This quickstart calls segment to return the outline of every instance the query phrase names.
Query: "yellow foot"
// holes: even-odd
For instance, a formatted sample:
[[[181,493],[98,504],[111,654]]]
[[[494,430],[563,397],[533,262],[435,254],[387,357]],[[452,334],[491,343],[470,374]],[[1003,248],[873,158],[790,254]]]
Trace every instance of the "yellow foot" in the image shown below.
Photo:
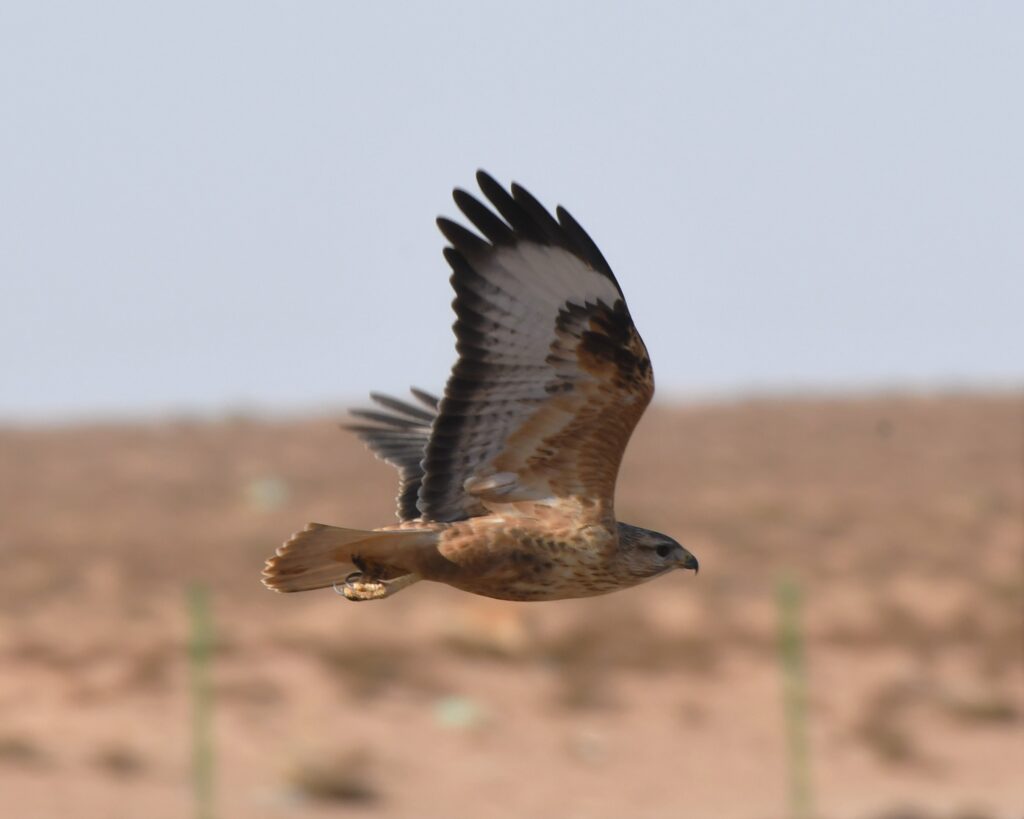
[[[388,581],[366,578],[363,572],[357,571],[349,574],[341,585],[335,584],[335,591],[354,602],[382,599],[396,593],[420,579],[419,575],[413,574],[404,575]]]

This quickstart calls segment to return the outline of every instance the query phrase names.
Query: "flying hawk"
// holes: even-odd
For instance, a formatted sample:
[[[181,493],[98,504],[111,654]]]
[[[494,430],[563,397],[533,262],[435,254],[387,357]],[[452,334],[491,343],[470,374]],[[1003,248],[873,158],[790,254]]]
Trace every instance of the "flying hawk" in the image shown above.
[[[376,455],[399,469],[398,524],[367,531],[312,523],[291,537],[265,564],[263,583],[277,592],[293,592],[333,586],[351,600],[383,599],[420,580],[430,580],[489,597],[519,601],[549,600],[597,595],[639,584],[677,568],[698,570],[697,558],[667,535],[616,521],[613,502],[616,477],[626,444],[655,390],[651,364],[614,275],[595,243],[562,206],[552,216],[531,194],[514,182],[508,191],[482,170],[476,179],[491,208],[464,190],[454,190],[454,201],[478,234],[444,217],[436,222],[450,244],[443,252],[452,270],[457,358],[441,400],[414,388],[415,404],[371,393],[380,409],[353,411],[359,422],[349,426]]]

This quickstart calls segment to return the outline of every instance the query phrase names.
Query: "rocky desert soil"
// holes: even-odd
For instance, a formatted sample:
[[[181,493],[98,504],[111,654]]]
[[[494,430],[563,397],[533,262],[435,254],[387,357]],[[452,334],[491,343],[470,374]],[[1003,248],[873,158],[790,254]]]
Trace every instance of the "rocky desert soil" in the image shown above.
[[[29,819],[193,816],[188,587],[202,586],[211,603],[216,636],[211,660],[215,806],[217,817],[695,817],[759,819],[788,816],[789,763],[778,635],[780,583],[799,588],[808,691],[809,770],[816,816],[838,819],[1024,817],[1024,393],[780,399],[653,407],[633,439],[619,480],[619,517],[673,534],[701,558],[699,576],[680,573],[604,598],[541,604],[502,604],[422,583],[383,603],[350,604],[329,591],[289,596],[271,594],[259,585],[261,563],[290,532],[313,520],[367,528],[391,521],[394,477],[329,417],[286,421],[236,418],[0,430],[0,815]]]

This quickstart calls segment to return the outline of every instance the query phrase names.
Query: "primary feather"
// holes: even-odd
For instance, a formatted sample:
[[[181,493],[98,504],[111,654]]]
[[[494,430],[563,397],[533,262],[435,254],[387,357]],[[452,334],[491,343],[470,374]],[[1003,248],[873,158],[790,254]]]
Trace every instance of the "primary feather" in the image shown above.
[[[412,388],[411,392],[422,406],[418,406],[378,393],[370,393],[371,399],[387,411],[359,409],[351,410],[350,415],[371,423],[349,423],[342,426],[356,433],[375,455],[398,469],[400,476],[399,492],[396,501],[399,521],[413,520],[420,516],[417,501],[423,475],[421,463],[437,411],[439,399],[423,390]]]

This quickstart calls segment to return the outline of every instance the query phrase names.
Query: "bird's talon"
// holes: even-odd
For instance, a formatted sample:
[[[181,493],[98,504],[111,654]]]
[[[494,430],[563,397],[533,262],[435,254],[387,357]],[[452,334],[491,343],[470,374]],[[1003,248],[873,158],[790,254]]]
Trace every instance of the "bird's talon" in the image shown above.
[[[386,583],[380,580],[364,579],[364,571],[354,571],[347,575],[342,584],[332,584],[335,592],[354,602],[377,599],[387,596],[388,591]]]
[[[364,574],[363,570],[359,570],[351,572],[347,575],[344,581],[345,587],[352,587],[362,581]]]
[[[348,597],[347,591],[354,588],[361,578],[363,573],[360,571],[354,571],[349,573],[341,583],[336,582],[331,585],[336,594]]]

